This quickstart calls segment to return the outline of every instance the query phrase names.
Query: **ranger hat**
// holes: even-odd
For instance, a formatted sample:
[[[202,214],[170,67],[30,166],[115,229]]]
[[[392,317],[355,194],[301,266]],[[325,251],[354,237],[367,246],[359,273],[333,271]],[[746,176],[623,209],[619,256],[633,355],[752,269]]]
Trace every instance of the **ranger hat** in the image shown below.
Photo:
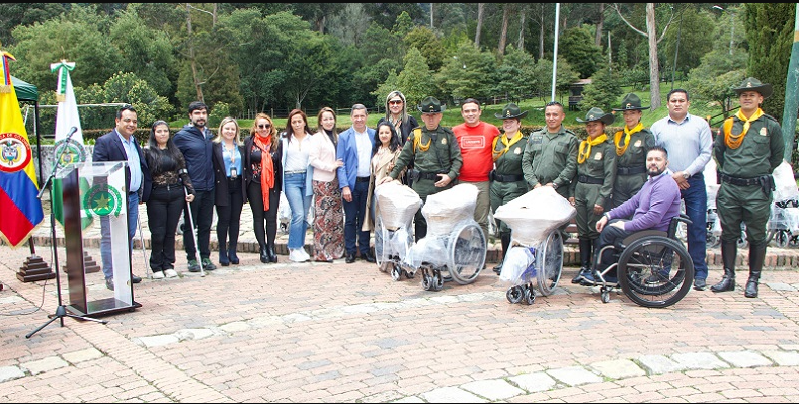
[[[583,123],[587,123],[595,121],[600,121],[606,125],[612,124],[615,120],[615,116],[611,113],[606,113],[601,109],[597,107],[593,107],[586,113],[585,120],[581,120],[580,118],[576,118],[577,122]]]
[[[522,112],[520,108],[514,103],[508,103],[503,109],[501,113],[496,113],[494,114],[497,119],[505,120],[506,119],[522,119],[527,115],[529,111],[524,111]]]
[[[425,98],[418,107],[418,110],[423,113],[439,113],[444,111],[446,107],[441,105],[440,101],[434,97],[430,96]]]
[[[745,91],[755,91],[761,94],[765,98],[771,97],[773,90],[771,84],[763,83],[759,80],[753,77],[749,77],[744,79],[739,87],[733,87],[732,90],[738,95]]]
[[[623,99],[621,103],[622,107],[620,108],[613,108],[614,111],[634,110],[638,110],[649,109],[649,106],[645,107],[641,107],[641,100],[636,94],[632,93],[628,93]]]

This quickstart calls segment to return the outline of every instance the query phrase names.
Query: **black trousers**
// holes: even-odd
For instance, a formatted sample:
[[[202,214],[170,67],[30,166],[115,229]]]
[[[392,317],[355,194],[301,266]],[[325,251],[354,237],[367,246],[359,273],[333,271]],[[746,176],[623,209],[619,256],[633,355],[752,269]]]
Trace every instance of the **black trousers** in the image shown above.
[[[184,209],[184,224],[186,229],[183,234],[184,245],[188,260],[197,259],[196,255],[197,249],[195,245],[189,224],[193,222],[196,229],[200,255],[203,258],[210,258],[210,231],[213,219],[213,212],[215,197],[215,190],[202,190],[204,191],[195,190],[195,198],[190,204],[191,220],[189,217],[189,209]]]
[[[623,240],[634,233],[611,226],[614,222],[626,222],[629,220],[623,219],[613,219],[607,223],[600,234],[597,250],[594,253],[594,261],[596,264],[596,269],[601,272],[615,261],[616,257],[614,257],[614,249],[609,249],[604,252],[600,258],[598,255],[602,247],[615,244],[619,241]]]
[[[227,199],[224,201],[215,200],[218,219],[217,224],[217,234],[220,251],[227,254],[227,249],[226,244],[229,239],[231,248],[236,248],[240,226],[240,220],[243,204],[243,197],[241,193],[241,183],[242,179],[240,176],[235,179],[228,178],[228,188],[230,192],[223,196]],[[221,202],[228,206],[220,206]]]
[[[277,189],[272,188],[269,193],[269,210],[264,210],[263,198],[262,194],[260,181],[252,180],[247,188],[247,196],[252,211],[253,221],[253,228],[256,239],[261,249],[274,245],[277,227],[277,214],[279,209],[280,197],[280,193]],[[264,238],[266,235],[266,243]]]
[[[183,186],[178,184],[167,186],[154,186],[149,199],[146,203],[149,227],[151,234],[151,245],[150,266],[153,271],[159,271],[174,268],[175,256],[175,237],[178,221],[184,208],[185,198]]]

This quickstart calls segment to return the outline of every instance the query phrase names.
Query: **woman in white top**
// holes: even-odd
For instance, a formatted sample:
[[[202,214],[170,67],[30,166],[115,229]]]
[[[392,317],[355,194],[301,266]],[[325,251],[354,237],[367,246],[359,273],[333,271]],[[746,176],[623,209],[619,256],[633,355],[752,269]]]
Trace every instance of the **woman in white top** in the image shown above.
[[[314,260],[321,262],[331,262],[344,256],[344,220],[341,191],[335,170],[344,165],[343,160],[336,158],[336,148],[338,137],[336,126],[336,115],[333,109],[324,106],[318,114],[319,131],[312,136],[309,157],[309,164],[314,167],[312,187],[314,196]]]
[[[307,218],[310,208],[313,194],[312,185],[313,168],[309,163],[309,155],[311,148],[311,136],[307,122],[307,116],[301,109],[294,109],[289,114],[288,119],[289,125],[282,137],[283,149],[282,163],[283,167],[283,188],[290,207],[292,216],[289,231],[288,249],[290,253],[288,258],[292,261],[299,262],[308,261],[310,257],[304,248],[306,232],[308,227]]]

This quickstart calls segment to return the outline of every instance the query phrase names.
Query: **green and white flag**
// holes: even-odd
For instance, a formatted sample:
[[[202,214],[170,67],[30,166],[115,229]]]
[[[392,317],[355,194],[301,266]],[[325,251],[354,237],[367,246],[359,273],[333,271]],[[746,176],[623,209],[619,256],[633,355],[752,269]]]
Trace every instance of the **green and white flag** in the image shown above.
[[[56,118],[55,139],[55,145],[53,159],[51,167],[55,166],[57,157],[60,161],[58,167],[66,167],[70,165],[84,162],[88,159],[84,143],[77,104],[69,72],[74,69],[75,63],[63,61],[51,64],[51,72],[58,74],[56,99],[58,103]],[[59,224],[63,225],[63,192],[61,180],[55,179],[53,183],[53,213]],[[81,194],[90,186],[83,177],[80,182]],[[84,229],[93,221],[90,216],[81,220]]]

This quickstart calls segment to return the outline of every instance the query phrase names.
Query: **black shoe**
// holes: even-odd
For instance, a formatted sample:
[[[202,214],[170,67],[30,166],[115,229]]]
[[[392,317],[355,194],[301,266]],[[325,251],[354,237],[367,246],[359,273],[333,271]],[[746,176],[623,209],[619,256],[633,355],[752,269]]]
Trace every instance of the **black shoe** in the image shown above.
[[[269,262],[275,263],[278,262],[277,256],[274,250],[274,246],[268,244],[267,247],[266,251]]]
[[[703,291],[707,290],[707,286],[706,281],[705,279],[695,279],[693,285],[694,289],[698,291]]]
[[[259,249],[259,251],[260,261],[263,263],[268,263],[269,261],[269,255],[267,249],[264,247],[263,247]]]
[[[353,253],[347,253],[346,256],[345,262],[347,263],[351,263],[355,262],[355,254]]]
[[[114,290],[113,277],[108,277],[110,278],[105,278],[105,284],[107,289],[112,291]]]
[[[235,250],[228,250],[228,257],[229,261],[231,264],[238,265],[240,261],[238,256],[237,255]]]
[[[142,280],[142,278],[134,274],[133,273],[131,279],[132,283],[140,283]]]
[[[580,284],[581,282],[585,277],[585,275],[590,274],[590,270],[584,267],[582,267],[571,281],[571,283],[576,284]]]
[[[376,262],[376,259],[374,255],[369,252],[365,252],[367,253],[362,254],[362,258],[366,260],[367,262],[374,263]]]
[[[202,258],[202,265],[204,270],[209,271],[214,270],[217,268],[216,267],[211,261],[209,258]]]
[[[188,271],[191,272],[200,272],[200,267],[196,259],[191,259],[189,260],[188,261]]]
[[[226,251],[220,251],[219,258],[219,262],[221,266],[229,266],[230,264],[230,259],[229,259]]]

